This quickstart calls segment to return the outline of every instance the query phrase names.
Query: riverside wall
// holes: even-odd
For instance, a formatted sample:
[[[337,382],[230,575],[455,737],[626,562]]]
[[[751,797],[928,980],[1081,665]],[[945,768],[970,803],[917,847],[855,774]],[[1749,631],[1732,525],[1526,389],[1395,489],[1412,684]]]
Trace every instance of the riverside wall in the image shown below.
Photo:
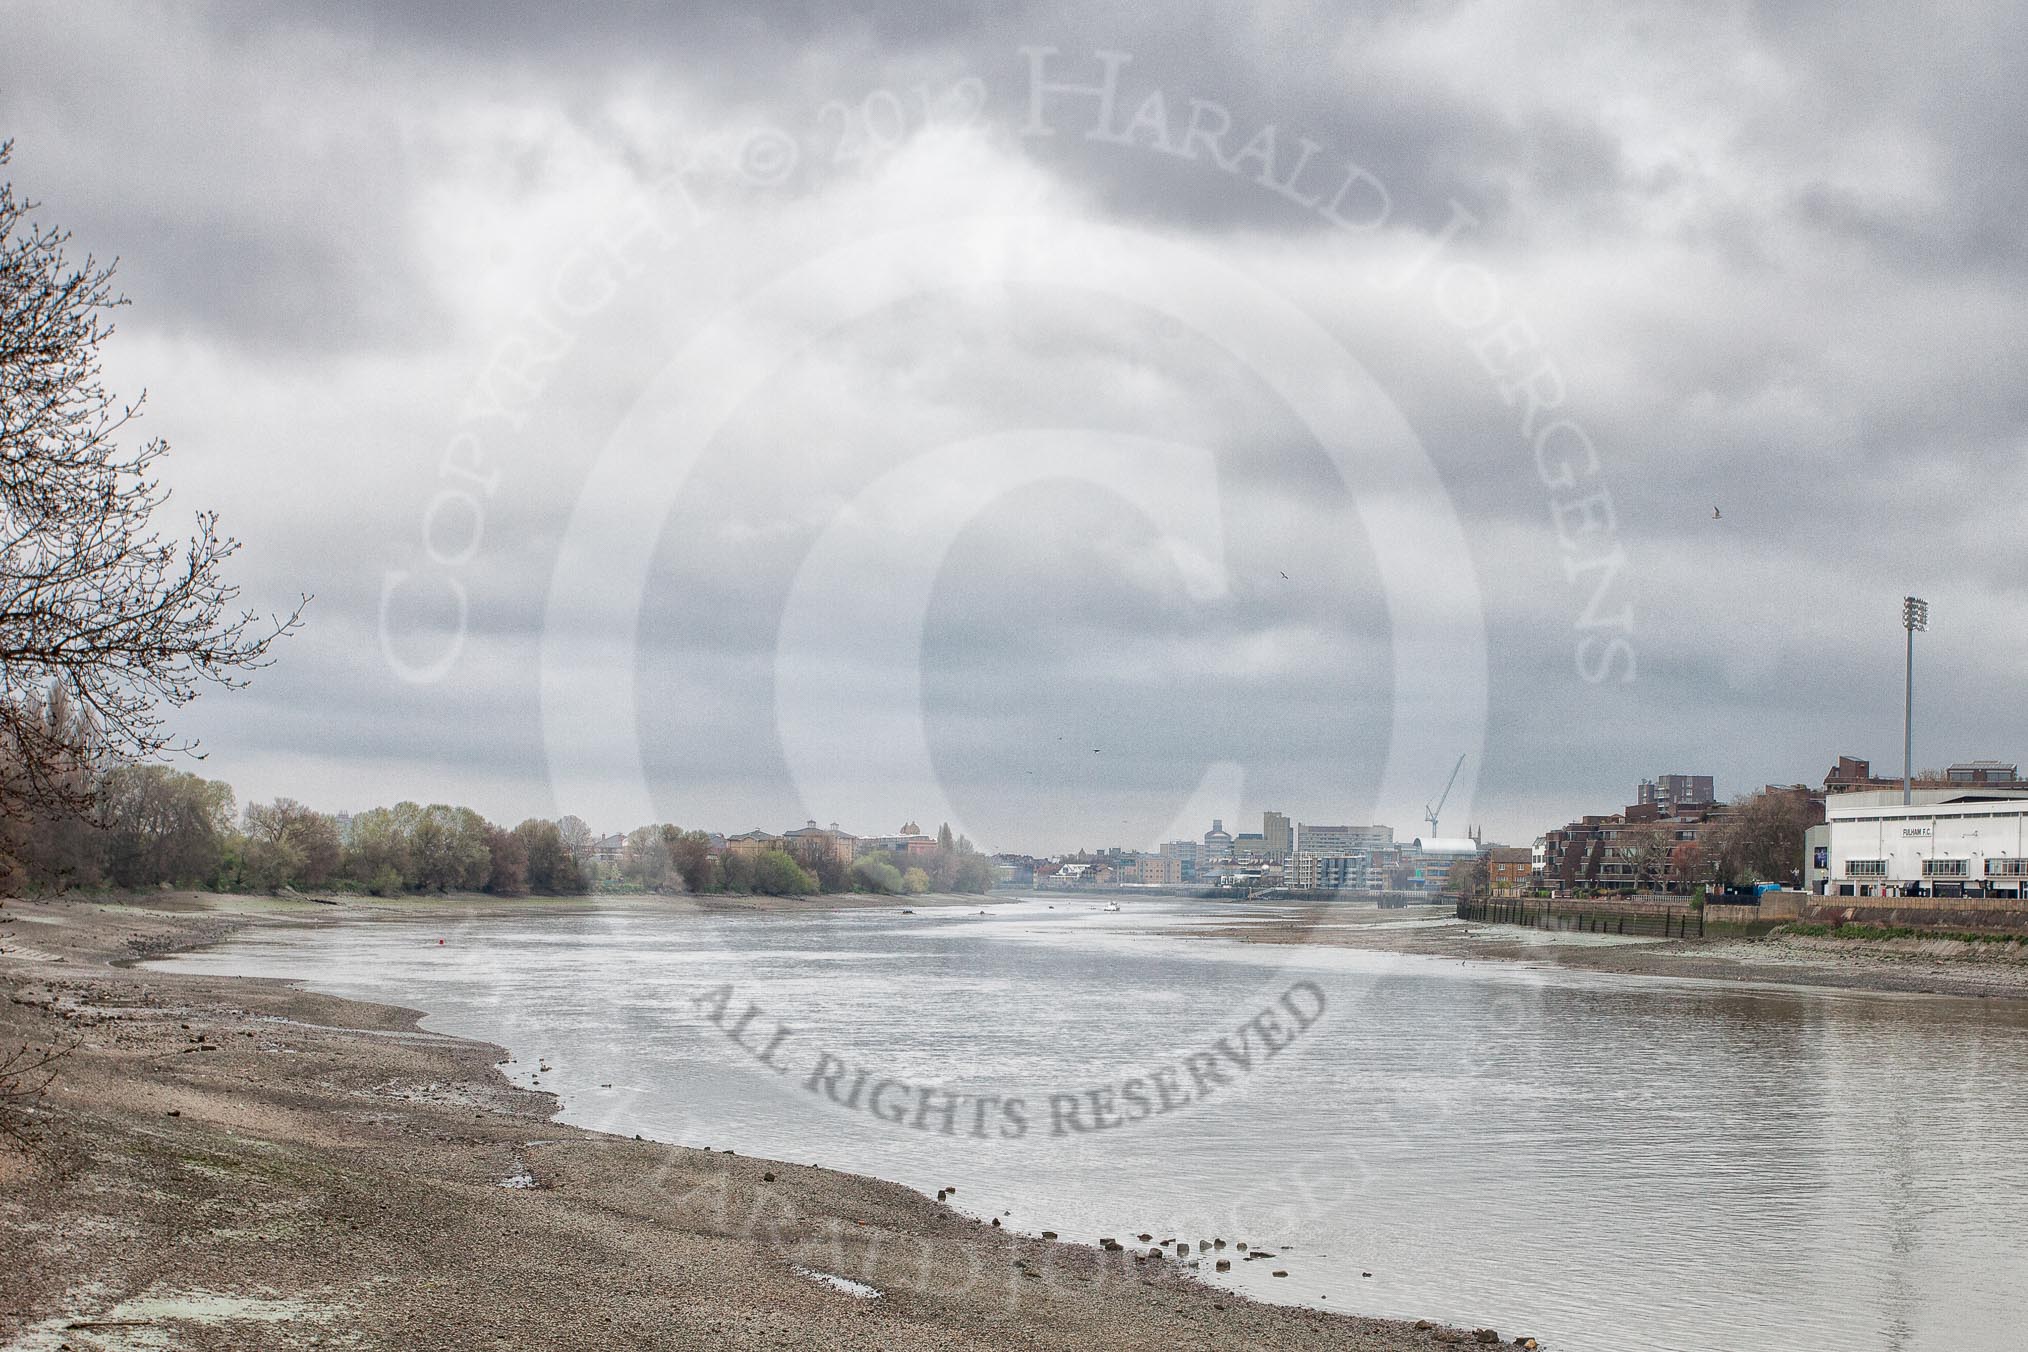
[[[1708,937],[1762,933],[1789,922],[2008,934],[2028,937],[2028,900],[2002,898],[1902,897],[1826,897],[1786,890],[1762,895],[1758,906],[1709,902],[1698,912],[1687,897],[1637,896],[1590,899],[1495,899],[1458,905],[1459,919],[1604,933]]]
[[[1781,923],[1803,918],[1805,896],[1797,892],[1765,893],[1758,905],[1713,903],[1697,908],[1690,897],[1657,895],[1577,899],[1503,899],[1459,904],[1458,915],[1462,919],[1586,932],[1677,937],[1733,936],[1765,931]]]
[[[1800,918],[1808,922],[1829,925],[1858,924],[1885,927],[1931,928],[1948,931],[1993,932],[2028,935],[2028,900],[2001,898],[1923,897],[1809,897]]]

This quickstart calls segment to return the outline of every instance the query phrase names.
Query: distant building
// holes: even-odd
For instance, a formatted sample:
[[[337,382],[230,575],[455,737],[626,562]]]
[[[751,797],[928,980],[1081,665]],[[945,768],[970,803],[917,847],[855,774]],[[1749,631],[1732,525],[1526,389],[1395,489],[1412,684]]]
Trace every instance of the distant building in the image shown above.
[[[1199,841],[1182,840],[1162,843],[1158,848],[1158,853],[1176,860],[1181,881],[1193,881],[1199,876],[1204,854],[1204,845]]]
[[[1263,813],[1263,823],[1262,834],[1265,854],[1277,858],[1285,857],[1293,851],[1293,833],[1291,819],[1283,813],[1270,810]]]
[[[1393,845],[1393,828],[1388,826],[1322,825],[1298,822],[1294,831],[1294,849],[1319,854],[1346,854],[1364,851],[1368,852]]]
[[[1213,863],[1230,859],[1232,855],[1233,837],[1223,828],[1222,819],[1214,819],[1211,830],[1206,832],[1203,838],[1204,852],[1199,864]]]
[[[1491,895],[1499,897],[1519,897],[1529,891],[1534,885],[1534,850],[1527,847],[1496,847],[1488,851],[1488,884]]]
[[[1688,890],[1697,880],[1683,876],[1683,866],[1690,853],[1682,847],[1695,845],[1713,826],[1733,815],[1731,805],[1697,804],[1666,813],[1657,806],[1635,804],[1620,813],[1588,815],[1541,837],[1542,867],[1534,882],[1556,894],[1649,890],[1662,891]]]
[[[1668,812],[1676,807],[1716,802],[1714,778],[1706,775],[1663,774],[1651,780],[1643,780],[1637,787],[1636,805],[1657,806]]]
[[[1372,873],[1370,856],[1365,851],[1332,854],[1297,851],[1289,856],[1284,876],[1287,887],[1301,891],[1372,891]]]
[[[994,857],[995,876],[998,883],[1014,886],[1030,886],[1035,882],[1038,861],[1028,856],[1002,854]]]
[[[1360,847],[1352,827],[1344,825],[1320,825],[1308,823],[1297,823],[1293,833],[1293,847],[1295,851],[1317,855],[1349,854]]]
[[[826,827],[819,827],[815,820],[808,820],[805,827],[784,833],[782,840],[783,848],[807,867],[815,867],[827,859],[840,865],[849,865],[855,857],[857,838],[841,830],[835,822]]]
[[[922,833],[914,821],[906,822],[895,835],[859,838],[855,851],[861,856],[880,852],[900,856],[919,856],[933,853],[936,848],[935,838]],[[905,867],[904,861],[897,859],[895,863]]]
[[[782,846],[782,837],[757,828],[751,831],[728,837],[725,843],[725,852],[733,855],[751,857],[772,850],[779,850]]]
[[[1871,773],[1870,761],[1840,754],[1831,770],[1827,772],[1823,784],[1826,795],[1837,793],[1857,791],[1886,786],[1888,781],[1874,779]]]
[[[1995,759],[1975,759],[1955,763],[1942,773],[1927,769],[1912,775],[1910,788],[1945,790],[1971,785],[2011,787],[2020,786],[2023,782],[2014,763]],[[1901,788],[1903,780],[1897,775],[1875,775],[1868,760],[1841,755],[1826,776],[1823,787],[1826,795]]]
[[[1402,880],[1405,891],[1437,891],[1443,886],[1453,864],[1476,857],[1482,851],[1479,842],[1471,837],[1441,838],[1415,838],[1411,846],[1401,851],[1401,865],[1406,875]]]
[[[1284,871],[1288,886],[1299,890],[1342,891],[1378,893],[1401,889],[1401,851],[1392,845],[1375,849],[1355,849],[1331,852],[1299,850],[1289,856]]]
[[[1119,882],[1144,886],[1177,886],[1183,881],[1180,859],[1173,856],[1160,854],[1135,854],[1122,863],[1116,876]]]
[[[1215,875],[1206,873],[1199,881],[1214,882],[1218,888],[1249,892],[1283,886],[1286,875],[1282,868],[1270,865],[1232,865],[1220,869]]]

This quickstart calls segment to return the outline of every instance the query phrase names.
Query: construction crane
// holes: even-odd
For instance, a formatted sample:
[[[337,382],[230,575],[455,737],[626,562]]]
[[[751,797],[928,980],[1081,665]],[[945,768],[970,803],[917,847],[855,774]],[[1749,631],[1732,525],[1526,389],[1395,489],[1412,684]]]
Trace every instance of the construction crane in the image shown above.
[[[1439,837],[1438,826],[1438,816],[1447,801],[1449,793],[1454,785],[1457,775],[1461,769],[1465,757],[1462,753],[1457,761],[1435,806],[1431,807],[1426,804],[1425,819],[1430,825],[1430,837],[1433,841]]]

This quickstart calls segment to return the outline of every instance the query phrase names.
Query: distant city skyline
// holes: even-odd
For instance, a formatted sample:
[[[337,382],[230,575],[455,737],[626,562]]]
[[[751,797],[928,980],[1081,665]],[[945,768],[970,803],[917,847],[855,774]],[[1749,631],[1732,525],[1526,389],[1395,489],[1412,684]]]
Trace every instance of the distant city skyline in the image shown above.
[[[1095,830],[1071,840],[1044,843],[985,841],[973,842],[988,853],[1041,857],[1120,850],[1146,854],[1168,853],[1173,845],[1197,847],[1219,834],[1226,842],[1257,841],[1259,850],[1272,857],[1304,850],[1339,855],[1381,844],[1405,844],[1428,835],[1422,826],[1402,831],[1393,823],[1309,823],[1300,814],[1265,808],[1228,826],[1224,817],[1209,818],[1205,830],[1153,842],[1114,838]],[[1840,755],[1825,772],[1788,779],[1768,779],[1732,795],[1721,791],[1711,776],[1667,771],[1643,778],[1623,800],[1599,799],[1564,820],[1544,823],[1523,837],[1500,838],[1468,824],[1462,834],[1478,833],[1484,847],[1527,845],[1585,815],[1616,813],[1631,807],[1727,802],[1765,787],[1793,785],[1857,788],[1899,781],[1872,774],[1868,760]],[[2017,784],[2019,771],[2015,761],[1983,756],[1917,772],[1919,782],[1932,784]],[[946,824],[932,821],[927,828],[910,816],[898,825],[824,823],[828,830],[865,840],[929,839]],[[668,823],[730,837],[757,831],[766,834],[791,833],[799,829],[796,822],[757,822],[736,827],[723,821],[704,819]],[[599,837],[623,836],[636,828],[661,823],[586,822]],[[817,830],[820,820],[804,817],[800,829]],[[339,809],[341,819],[359,809]]]
[[[1308,821],[1304,812],[1264,808],[1233,817],[1213,816],[1196,823],[1205,830],[1182,829],[1152,840],[1108,834],[1096,820],[1089,829],[1052,840],[985,839],[972,842],[983,852],[1041,857],[1116,850],[1154,854],[1179,841],[1198,842],[1219,831],[1232,840],[1246,838],[1262,842],[1268,853],[1289,853],[1304,847],[1338,853],[1366,847],[1375,831],[1397,845],[1428,837],[1427,823]],[[1474,822],[1442,835],[1445,842],[1476,833],[1484,846],[1523,846],[1586,815],[1615,813],[1638,805],[1714,801],[1722,804],[1769,787],[1800,785],[1851,788],[1898,785],[1899,773],[1879,774],[1865,757],[1831,756],[1827,768],[1799,775],[1765,777],[1729,793],[1710,776],[1668,772],[1646,776],[1618,795],[1609,789],[1558,820],[1545,820],[1512,836],[1502,836]],[[541,807],[490,812],[474,802],[452,801],[452,806],[471,806],[493,820],[509,824],[526,819],[577,816],[597,837],[621,836],[640,827],[667,824],[729,837],[752,831],[774,834],[822,826],[859,838],[933,837],[947,823],[913,813],[894,824],[849,810],[832,817],[731,818],[707,810],[695,818],[624,821]],[[2018,784],[2017,760],[1982,756],[1917,769],[1917,784]],[[403,801],[423,803],[449,801],[421,794],[395,793],[364,802],[307,804],[341,819]],[[275,797],[303,799],[285,786],[274,792],[251,793],[214,772],[207,763],[180,758],[176,767],[227,783],[241,806]],[[1690,792],[1673,798],[1664,789],[1709,783],[1715,785],[1711,800]],[[1278,821],[1289,833],[1285,840],[1275,834]]]

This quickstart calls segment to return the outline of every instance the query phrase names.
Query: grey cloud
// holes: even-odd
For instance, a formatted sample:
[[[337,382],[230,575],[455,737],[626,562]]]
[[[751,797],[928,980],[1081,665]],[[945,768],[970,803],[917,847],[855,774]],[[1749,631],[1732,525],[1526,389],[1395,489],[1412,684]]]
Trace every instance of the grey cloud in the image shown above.
[[[294,88],[269,82],[263,64],[284,58],[273,51],[204,49],[183,33],[124,32],[106,58],[121,74],[105,81],[47,77],[61,47],[76,39],[68,12],[17,16],[0,63],[0,127],[17,141],[13,169],[18,184],[44,203],[45,221],[72,229],[80,249],[120,259],[119,285],[139,306],[127,322],[153,329],[194,331],[209,340],[260,352],[418,345],[443,335],[440,319],[408,237],[412,166],[396,123],[370,104],[371,87],[314,76]],[[163,67],[148,38],[161,39],[179,65]]]
[[[1487,615],[1493,714],[1476,816],[1522,839],[1557,815],[1613,804],[1642,773],[1708,768],[1730,789],[1818,773],[1836,751],[1879,752],[1894,711],[1892,604],[1904,588],[1928,591],[1939,615],[1926,739],[1938,758],[2025,750],[1997,662],[2027,611],[2019,534],[2004,509],[2023,485],[2022,125],[2021,17],[2001,7],[1909,32],[1905,10],[1772,6],[1737,27],[1674,5],[1639,6],[1609,28],[1575,12],[1537,14],[1525,30],[1475,32],[1471,10],[1403,4],[1348,21],[1337,7],[635,6],[587,14],[521,3],[211,11],[190,21],[77,10],[119,40],[90,95],[57,79],[48,54],[70,11],[33,7],[0,66],[0,114],[21,137],[15,178],[102,252],[125,254],[130,333],[269,394],[310,372],[331,389],[242,444],[149,429],[248,472],[220,505],[248,521],[250,593],[319,592],[315,629],[250,691],[191,711],[222,765],[247,746],[404,772],[423,759],[492,793],[514,781],[545,807],[535,664],[558,541],[589,463],[653,370],[723,301],[772,269],[771,222],[850,196],[862,170],[824,164],[823,103],[976,73],[991,91],[992,144],[1078,209],[1233,258],[1296,296],[1376,375],[1428,449],[1466,526]],[[1075,486],[1030,488],[968,528],[939,581],[925,638],[925,711],[939,770],[964,809],[1011,847],[1101,843],[1112,798],[1132,831],[1157,830],[1208,757],[1250,764],[1250,803],[1349,814],[1385,756],[1387,615],[1346,487],[1287,411],[1212,343],[1077,296],[1034,295],[995,311],[948,299],[913,303],[814,344],[724,431],[671,521],[637,521],[621,502],[607,528],[653,531],[661,543],[639,632],[640,738],[669,817],[731,827],[797,812],[771,715],[773,647],[784,598],[819,529],[871,479],[948,440],[1006,429],[1073,425],[1179,439],[1216,455],[1233,595],[1203,602],[1158,570],[1129,570],[1150,523]],[[408,687],[378,658],[377,607],[388,567],[426,568],[418,528],[464,385],[365,398],[343,356],[411,354],[468,380],[524,295],[489,298],[483,333],[457,329],[461,282],[432,275],[411,231],[418,206],[456,177],[462,132],[520,111],[543,117],[509,164],[524,203],[567,155],[544,136],[577,137],[598,171],[649,173],[705,125],[774,122],[804,138],[803,172],[601,317],[501,455],[485,547],[469,567],[468,655],[443,687]],[[1093,70],[1095,48],[1130,51],[1121,117],[1159,87],[1179,123],[1192,96],[1225,106],[1238,129],[1312,137],[1386,182],[1401,222],[1428,232],[1459,198],[1480,220],[1449,255],[1493,268],[1569,377],[1569,409],[1598,440],[1637,616],[1638,680],[1592,686],[1573,667],[1584,588],[1572,582],[1517,414],[1424,297],[1381,298],[1350,280],[1376,245],[1333,237],[1317,216],[1205,163],[1084,140],[1082,105],[1063,104],[1056,138],[1020,140],[1028,80],[1021,44],[1057,46],[1066,75]],[[1309,665],[1261,676],[1216,665],[1218,653],[1278,632],[1318,634]],[[1022,780],[1061,727],[1107,730],[1111,757]],[[443,636],[445,615],[420,601],[398,615],[419,650]],[[507,218],[486,223],[511,242],[566,224]],[[642,133],[628,97],[668,124]],[[401,451],[343,459],[363,439]],[[837,717],[881,721],[841,696]]]

